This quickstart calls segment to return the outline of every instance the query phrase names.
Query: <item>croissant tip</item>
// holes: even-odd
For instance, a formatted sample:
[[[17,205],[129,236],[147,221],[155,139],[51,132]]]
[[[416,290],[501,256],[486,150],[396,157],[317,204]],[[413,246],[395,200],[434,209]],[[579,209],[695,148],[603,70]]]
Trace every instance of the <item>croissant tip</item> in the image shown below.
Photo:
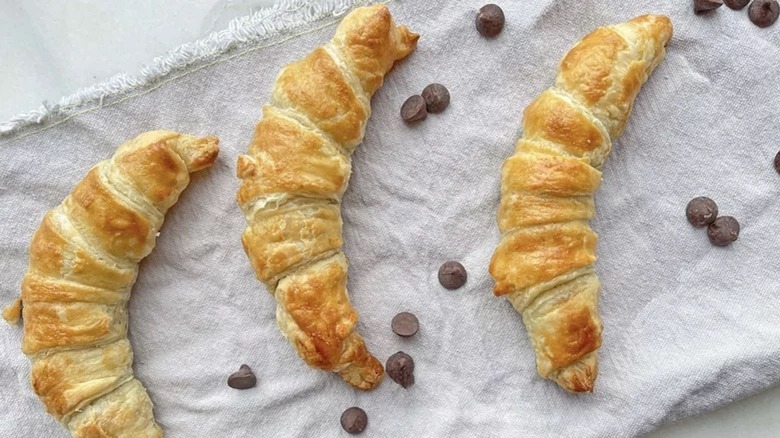
[[[416,44],[420,38],[420,34],[413,32],[410,30],[405,26],[401,26],[402,29],[405,30],[407,37],[407,41],[411,44]]]
[[[570,386],[563,386],[565,390],[575,393],[592,393],[595,385],[593,381],[587,382],[575,381],[577,382],[571,382],[574,384]]]
[[[553,379],[559,386],[569,392],[574,393],[592,393],[594,389],[595,383],[595,376],[593,379],[587,378],[578,378],[576,377],[569,379],[558,377]]]
[[[371,390],[377,387],[382,381],[384,376],[384,372],[383,371],[378,374],[372,374],[370,377],[366,378],[361,382],[355,386],[359,389],[364,390]]]
[[[349,384],[358,389],[365,390],[369,390],[373,389],[379,385],[383,379],[384,375],[384,369],[380,362],[374,357],[369,355],[367,363],[361,364],[354,364],[339,372],[339,375]]]
[[[22,307],[22,302],[20,298],[17,298],[13,303],[5,308],[2,313],[3,318],[8,324],[13,325],[17,325],[21,319]]]
[[[181,143],[182,147],[180,153],[183,153],[189,172],[193,172],[201,170],[211,166],[215,161],[219,152],[219,139],[213,136],[205,136],[207,137],[195,138],[196,137],[189,138],[185,137]]]
[[[598,373],[598,363],[595,352],[592,352],[585,356],[578,361],[568,366],[561,369],[549,378],[555,381],[559,386],[568,391],[574,393],[591,393],[594,391],[595,383]]]
[[[630,22],[649,26],[654,29],[658,39],[665,47],[671,39],[673,34],[673,25],[671,19],[665,15],[648,14],[636,17],[630,20]]]

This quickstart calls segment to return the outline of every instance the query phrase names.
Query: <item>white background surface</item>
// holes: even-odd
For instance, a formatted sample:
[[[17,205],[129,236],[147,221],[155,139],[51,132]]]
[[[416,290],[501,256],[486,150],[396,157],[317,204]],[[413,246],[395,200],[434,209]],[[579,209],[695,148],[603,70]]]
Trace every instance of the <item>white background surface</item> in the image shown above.
[[[115,0],[32,1],[0,0],[0,119],[5,120],[15,114],[37,108],[43,100],[56,101],[64,95],[120,72],[136,73],[155,57],[183,43],[203,37],[209,32],[223,29],[231,19],[270,4],[274,0],[189,0],[141,0],[130,2]],[[717,411],[669,425],[654,433],[653,437],[672,437],[677,436],[710,437],[728,436],[761,437],[780,434],[780,388],[776,388]]]

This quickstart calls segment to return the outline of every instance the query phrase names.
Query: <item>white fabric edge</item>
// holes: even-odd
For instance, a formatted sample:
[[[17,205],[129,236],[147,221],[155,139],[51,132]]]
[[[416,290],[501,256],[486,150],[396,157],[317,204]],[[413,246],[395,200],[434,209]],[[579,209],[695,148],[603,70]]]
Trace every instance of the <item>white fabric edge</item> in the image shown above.
[[[231,20],[226,29],[212,33],[202,39],[182,45],[161,56],[154,58],[151,64],[136,74],[119,73],[102,82],[78,90],[73,94],[61,98],[58,103],[42,102],[40,108],[13,116],[10,120],[0,123],[0,137],[10,136],[29,126],[39,124],[72,114],[79,108],[91,103],[102,104],[103,100],[139,89],[162,78],[175,71],[183,69],[197,62],[216,58],[232,49],[257,43],[327,17],[339,17],[356,6],[373,2],[366,0],[279,0],[272,6],[261,9],[250,15],[235,18]]]

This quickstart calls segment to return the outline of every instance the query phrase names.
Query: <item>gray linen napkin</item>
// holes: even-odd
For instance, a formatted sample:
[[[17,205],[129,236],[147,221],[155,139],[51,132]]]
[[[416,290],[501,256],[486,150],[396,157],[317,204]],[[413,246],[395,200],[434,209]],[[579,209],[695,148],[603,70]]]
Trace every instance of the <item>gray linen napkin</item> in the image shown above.
[[[402,349],[416,360],[416,384],[405,390],[388,379],[372,393],[351,389],[336,376],[307,368],[276,328],[273,299],[256,280],[239,242],[245,221],[235,202],[235,157],[245,150],[279,68],[327,41],[352,1],[293,1],[232,24],[229,30],[177,50],[135,79],[123,76],[15,120],[0,139],[0,302],[12,301],[26,268],[28,243],[44,212],[59,203],[92,164],[111,155],[120,143],[146,130],[165,129],[219,136],[223,152],[213,169],[200,173],[169,214],[154,252],[143,263],[130,305],[136,373],[150,391],[157,417],[169,437],[343,436],[338,419],[344,408],[357,404],[369,413],[367,436],[611,436],[635,436],[671,420],[709,410],[780,382],[780,245],[778,238],[780,179],[770,164],[780,145],[780,26],[758,30],[744,14],[725,9],[694,17],[690,2],[671,0],[648,2],[502,1],[508,24],[498,39],[485,40],[475,32],[473,20],[481,1],[393,1],[389,5],[397,21],[422,34],[417,51],[395,68],[373,100],[373,114],[353,161],[354,173],[343,203],[345,250],[351,262],[349,286],[370,349],[382,360]],[[514,150],[523,108],[554,80],[556,64],[572,44],[596,27],[650,12],[670,14],[676,28],[668,56],[639,95],[631,120],[605,166],[593,227],[600,234],[598,272],[603,283],[601,309],[605,326],[599,378],[593,395],[572,395],[537,377],[533,353],[520,318],[506,300],[493,297],[487,267],[498,237],[495,221],[500,163]],[[29,364],[18,349],[22,330],[0,326],[0,436],[66,436],[44,411],[28,385]],[[699,194],[712,197],[742,224],[741,238],[729,248],[716,248],[683,217],[686,202]],[[433,81],[445,84],[453,95],[451,107],[417,125],[405,126],[398,114],[401,102]],[[458,291],[446,291],[436,282],[437,267],[448,258],[462,261],[470,273],[467,285]],[[257,388],[240,392],[226,387],[226,377],[242,363],[250,364],[260,377]],[[400,339],[389,330],[392,317],[402,310],[417,314],[422,328],[414,338]]]

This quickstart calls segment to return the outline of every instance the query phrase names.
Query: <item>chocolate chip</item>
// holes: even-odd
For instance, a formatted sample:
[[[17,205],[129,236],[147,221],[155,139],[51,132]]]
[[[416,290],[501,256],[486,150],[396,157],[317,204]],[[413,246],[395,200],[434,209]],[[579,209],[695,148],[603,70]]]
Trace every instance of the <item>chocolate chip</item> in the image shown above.
[[[505,21],[505,17],[502,9],[498,6],[494,4],[487,4],[480,9],[476,17],[476,28],[480,34],[486,37],[494,37],[502,31]]]
[[[367,415],[365,411],[358,407],[350,407],[343,412],[340,419],[340,422],[343,429],[350,434],[358,434],[364,431],[367,426]]]
[[[438,278],[441,285],[448,289],[452,290],[460,288],[467,281],[467,273],[463,265],[455,261],[448,261],[441,265],[438,274]]]
[[[718,209],[716,204],[712,199],[705,197],[698,197],[691,200],[688,204],[686,210],[686,215],[689,222],[696,227],[703,227],[712,223],[717,218]]]
[[[694,12],[698,14],[716,9],[723,5],[723,0],[694,0]]]
[[[740,10],[744,8],[750,1],[751,0],[723,0],[724,4],[731,9],[736,10]]]
[[[739,224],[735,218],[730,216],[720,216],[707,228],[707,234],[711,243],[717,246],[727,246],[738,239],[740,228]]]
[[[410,355],[400,351],[389,357],[386,363],[386,372],[394,381],[403,387],[406,388],[414,384],[414,362]]]
[[[780,173],[780,150],[775,157],[774,162],[774,166],[777,172]]]
[[[422,96],[414,95],[407,99],[401,107],[401,117],[406,122],[413,122],[425,119],[427,115],[426,107],[426,103]]]
[[[417,318],[414,314],[407,312],[401,312],[392,319],[391,328],[398,335],[404,337],[410,337],[417,333],[419,326],[419,322]]]
[[[436,82],[425,87],[422,93],[422,96],[426,103],[427,113],[437,113],[441,112],[449,105],[450,99],[450,95],[446,87]]]
[[[235,372],[229,376],[227,382],[230,387],[236,389],[247,389],[251,388],[255,386],[257,381],[256,377],[248,365],[244,364],[240,366],[239,370]]]
[[[767,27],[775,23],[780,15],[780,6],[776,0],[753,0],[748,9],[748,15],[750,20],[757,26],[762,28]]]

